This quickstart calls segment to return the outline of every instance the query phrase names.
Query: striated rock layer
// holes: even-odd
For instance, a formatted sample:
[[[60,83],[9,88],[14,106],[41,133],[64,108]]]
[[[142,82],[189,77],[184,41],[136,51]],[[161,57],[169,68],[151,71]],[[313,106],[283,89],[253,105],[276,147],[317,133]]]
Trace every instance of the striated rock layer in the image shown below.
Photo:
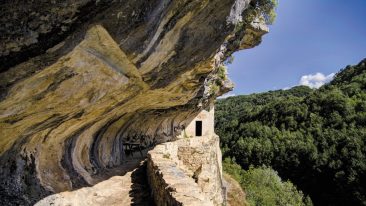
[[[249,48],[258,45],[267,30],[249,14],[254,9],[255,1],[246,0],[156,1],[99,1],[78,0],[59,3],[33,3],[6,1],[1,2],[0,75],[0,205],[29,205],[49,194],[96,184],[107,171],[123,163],[122,141],[138,142],[146,147],[174,139],[191,119],[219,95],[231,89],[231,83],[219,73],[220,64],[235,50]]]

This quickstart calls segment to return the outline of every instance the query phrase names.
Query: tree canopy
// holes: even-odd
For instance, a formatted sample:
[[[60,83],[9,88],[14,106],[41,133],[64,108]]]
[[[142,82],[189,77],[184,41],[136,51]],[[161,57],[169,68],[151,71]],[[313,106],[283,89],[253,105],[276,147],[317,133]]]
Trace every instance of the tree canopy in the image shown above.
[[[283,181],[278,175],[276,171],[269,167],[265,166],[261,166],[255,168],[251,166],[248,170],[244,170],[230,158],[226,158],[223,162],[223,167],[226,173],[230,174],[236,181],[240,183],[241,187],[245,190],[246,194],[246,198],[250,206],[286,206],[290,205],[295,206],[313,206],[310,197],[304,197],[303,193],[296,188],[290,181]]]
[[[349,66],[337,73],[333,81],[317,90],[313,90],[305,86],[298,86],[288,90],[281,90],[249,95],[231,97],[217,101],[215,122],[216,132],[220,137],[224,157],[235,157],[237,163],[245,169],[249,169],[251,165],[258,166],[266,165],[275,169],[282,178],[292,180],[305,194],[309,194],[315,205],[366,205],[366,59],[357,65]]]

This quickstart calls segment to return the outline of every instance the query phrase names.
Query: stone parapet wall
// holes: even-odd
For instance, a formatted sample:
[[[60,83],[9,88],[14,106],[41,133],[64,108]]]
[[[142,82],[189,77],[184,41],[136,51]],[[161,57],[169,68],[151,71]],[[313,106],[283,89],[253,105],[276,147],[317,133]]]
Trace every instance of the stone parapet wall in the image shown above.
[[[219,140],[217,135],[206,137],[200,137],[180,139],[174,142],[169,142],[158,145],[152,150],[148,154],[147,173],[148,179],[156,205],[187,205],[192,206],[197,205],[220,205],[223,203],[222,190],[222,179],[221,152],[219,146]]]

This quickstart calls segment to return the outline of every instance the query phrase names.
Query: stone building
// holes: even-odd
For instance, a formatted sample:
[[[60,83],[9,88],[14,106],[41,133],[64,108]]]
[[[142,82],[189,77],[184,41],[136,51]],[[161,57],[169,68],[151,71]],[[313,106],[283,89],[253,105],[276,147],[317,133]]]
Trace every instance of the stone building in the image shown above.
[[[189,122],[178,137],[178,140],[160,144],[148,152],[147,171],[149,184],[152,190],[152,195],[157,205],[181,205],[208,206],[221,205],[225,204],[226,191],[223,185],[222,170],[222,166],[221,161],[222,157],[219,145],[219,138],[214,131],[214,105],[212,104],[196,115],[193,119],[187,120]]]
[[[182,134],[182,137],[210,137],[214,135],[214,104],[211,104],[209,107],[203,110],[187,125]]]

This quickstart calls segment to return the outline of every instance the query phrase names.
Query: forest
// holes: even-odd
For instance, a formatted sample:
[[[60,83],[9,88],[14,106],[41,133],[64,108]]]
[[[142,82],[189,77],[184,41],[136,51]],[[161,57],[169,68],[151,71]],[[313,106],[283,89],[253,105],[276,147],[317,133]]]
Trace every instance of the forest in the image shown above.
[[[273,168],[283,180],[289,180],[308,197],[309,195],[314,205],[366,205],[366,67],[366,58],[358,64],[353,66],[348,66],[337,73],[332,81],[317,89],[312,89],[305,86],[297,86],[287,90],[279,90],[256,94],[235,96],[217,100],[215,115],[215,131],[220,136],[223,159],[227,158],[240,165],[242,169],[247,170],[263,167]]]

